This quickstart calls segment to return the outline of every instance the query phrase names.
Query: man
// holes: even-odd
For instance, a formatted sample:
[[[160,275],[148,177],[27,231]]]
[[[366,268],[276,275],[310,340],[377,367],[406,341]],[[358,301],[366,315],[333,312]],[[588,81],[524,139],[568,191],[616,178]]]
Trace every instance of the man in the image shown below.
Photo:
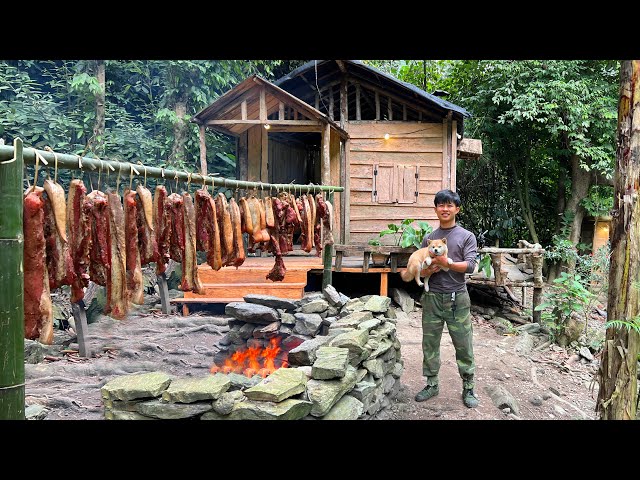
[[[439,221],[439,227],[423,239],[422,247],[426,247],[429,239],[447,239],[448,256],[442,255],[432,259],[432,264],[423,271],[432,275],[424,281],[430,287],[422,294],[423,362],[423,374],[426,378],[427,386],[415,395],[415,401],[422,402],[439,394],[438,373],[440,366],[440,342],[445,321],[455,349],[458,370],[463,382],[462,401],[469,408],[475,408],[478,404],[478,398],[474,391],[474,373],[475,369],[472,340],[472,329],[470,313],[470,299],[466,288],[465,273],[473,272],[476,261],[477,241],[474,234],[456,224],[456,216],[460,210],[461,199],[457,193],[447,189],[439,191],[435,196],[434,209]],[[448,271],[440,269],[448,266]]]

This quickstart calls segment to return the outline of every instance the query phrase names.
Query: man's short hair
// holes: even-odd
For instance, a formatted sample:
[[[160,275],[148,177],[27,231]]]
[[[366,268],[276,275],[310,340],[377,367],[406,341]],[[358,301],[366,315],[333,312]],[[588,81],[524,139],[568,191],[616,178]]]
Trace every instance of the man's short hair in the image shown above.
[[[436,193],[434,200],[434,205],[437,206],[440,204],[453,203],[460,208],[461,202],[459,195],[455,192],[449,189],[445,189]]]

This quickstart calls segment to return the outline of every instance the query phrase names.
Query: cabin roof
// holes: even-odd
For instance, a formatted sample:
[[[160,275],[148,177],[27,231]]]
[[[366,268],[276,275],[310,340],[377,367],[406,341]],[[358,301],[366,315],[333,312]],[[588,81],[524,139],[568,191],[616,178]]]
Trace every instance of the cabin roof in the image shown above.
[[[450,111],[461,120],[465,117],[471,117],[470,113],[465,109],[439,97],[426,92],[412,84],[400,80],[391,75],[369,66],[358,60],[312,60],[277,80],[274,84],[281,87],[297,96],[302,96],[300,92],[307,90],[315,91],[316,83],[320,86],[333,81],[341,75],[347,73],[356,78],[361,78],[377,85],[381,88],[392,91],[397,94],[422,103],[427,106],[440,111],[443,115]]]
[[[192,121],[221,131],[236,136],[257,124],[268,124],[280,127],[284,131],[287,127],[309,129],[319,128],[327,124],[331,125],[344,139],[348,137],[348,133],[326,115],[300,99],[263,78],[257,75],[252,75],[225,93],[194,116]],[[279,113],[281,106],[297,111],[295,119],[279,120]],[[261,90],[265,89],[265,96],[266,117],[272,118],[260,118]]]

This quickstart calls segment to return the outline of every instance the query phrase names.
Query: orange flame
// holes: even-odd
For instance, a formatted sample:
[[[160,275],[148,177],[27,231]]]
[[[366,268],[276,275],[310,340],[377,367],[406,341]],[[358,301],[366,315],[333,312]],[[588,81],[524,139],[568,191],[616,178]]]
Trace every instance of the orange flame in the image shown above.
[[[210,369],[210,373],[214,374],[220,371],[226,374],[231,372],[243,374],[249,378],[256,374],[265,377],[272,373],[279,368],[288,368],[288,362],[283,361],[280,366],[276,366],[276,357],[281,352],[280,343],[278,338],[272,338],[269,345],[265,348],[257,347],[250,347],[246,349],[236,351],[224,361],[224,365],[221,368],[214,364]]]

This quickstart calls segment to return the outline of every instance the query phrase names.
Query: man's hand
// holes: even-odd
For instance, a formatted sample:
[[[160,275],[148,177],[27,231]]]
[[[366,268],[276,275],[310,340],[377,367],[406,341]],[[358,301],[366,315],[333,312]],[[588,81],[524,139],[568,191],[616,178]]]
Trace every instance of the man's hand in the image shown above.
[[[420,277],[424,277],[440,271],[440,266],[436,265],[432,263],[431,265],[426,268],[422,270],[421,269]]]
[[[437,256],[432,258],[431,261],[431,266],[436,265],[440,267],[449,267],[450,263],[448,257],[441,255],[442,256]]]

